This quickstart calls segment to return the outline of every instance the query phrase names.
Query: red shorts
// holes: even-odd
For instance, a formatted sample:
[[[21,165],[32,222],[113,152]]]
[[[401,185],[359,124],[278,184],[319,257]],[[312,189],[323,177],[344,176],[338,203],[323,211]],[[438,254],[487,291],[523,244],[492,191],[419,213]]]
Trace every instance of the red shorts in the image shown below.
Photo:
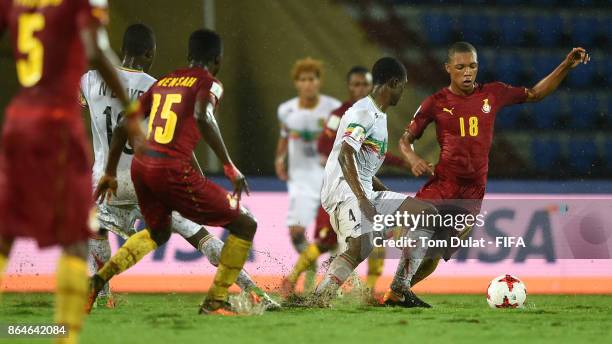
[[[317,214],[315,226],[315,238],[317,242],[321,243],[330,248],[337,246],[337,236],[331,225],[329,216],[327,212],[321,207],[319,207]]]
[[[131,174],[141,211],[149,228],[153,230],[168,228],[171,222],[171,211],[177,211],[186,218],[202,225],[219,226],[224,226],[236,220],[240,214],[239,204],[231,198],[231,194],[204,176],[192,166],[190,162],[171,158],[154,158],[146,156],[134,158],[131,168]]]
[[[486,186],[485,184],[477,183],[465,183],[447,179],[433,175],[428,181],[416,194],[415,198],[426,201],[445,200],[466,200],[463,202],[452,201],[451,204],[460,205],[464,208],[468,209],[472,214],[478,214],[480,210],[481,202],[484,197]],[[435,204],[437,202],[431,202]]]
[[[466,211],[474,215],[479,215],[483,197],[485,193],[486,185],[481,183],[460,182],[443,178],[437,175],[430,178],[426,184],[416,193],[415,198],[426,201],[428,201],[437,206],[440,211],[452,213],[465,213]],[[432,257],[436,256],[441,257],[448,261],[451,257],[459,248],[457,247],[450,247],[445,249],[440,249],[440,252],[435,252],[430,248],[428,255]],[[437,231],[432,239],[441,240],[449,240],[448,232]],[[458,235],[453,230],[452,235]]]
[[[79,109],[67,110],[60,108],[53,109],[38,107],[12,106],[7,109],[7,116],[3,130],[0,154],[0,235],[7,238],[28,237],[35,239],[40,247],[59,245],[64,246],[87,240],[92,233],[88,223],[93,203],[91,184],[91,166],[90,151]]]

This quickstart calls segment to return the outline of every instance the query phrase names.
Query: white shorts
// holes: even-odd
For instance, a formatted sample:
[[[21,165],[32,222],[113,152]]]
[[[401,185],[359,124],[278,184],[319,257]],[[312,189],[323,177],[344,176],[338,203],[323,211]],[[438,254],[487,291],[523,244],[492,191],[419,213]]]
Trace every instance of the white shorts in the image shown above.
[[[339,252],[344,252],[346,249],[346,240],[349,238],[356,238],[362,235],[375,231],[373,226],[367,219],[362,225],[361,213],[357,199],[354,196],[346,201],[340,202],[330,214],[330,221],[335,232],[336,232],[338,239]],[[408,196],[403,194],[389,191],[374,192],[375,197],[371,200],[378,214],[385,215],[394,214],[399,208]]]
[[[137,224],[137,220],[145,221],[137,205],[109,205],[105,203],[98,206],[98,219],[100,227],[108,230],[126,239],[138,231]],[[203,226],[193,222],[183,217],[177,212],[172,212],[172,231],[179,234],[184,238],[189,238],[196,234]]]
[[[287,227],[296,226],[307,227],[315,219],[318,209],[321,206],[319,193],[312,190],[312,186],[294,182],[288,182],[289,200],[289,207],[287,217]]]

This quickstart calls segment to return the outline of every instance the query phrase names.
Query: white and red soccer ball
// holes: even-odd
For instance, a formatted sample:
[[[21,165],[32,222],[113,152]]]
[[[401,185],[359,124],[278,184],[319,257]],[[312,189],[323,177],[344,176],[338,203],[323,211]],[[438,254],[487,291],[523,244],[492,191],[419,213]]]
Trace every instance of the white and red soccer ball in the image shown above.
[[[507,274],[505,275],[501,275],[495,278],[491,281],[487,290],[487,302],[491,308],[522,308],[524,304],[527,295],[527,291],[524,283],[514,276]]]

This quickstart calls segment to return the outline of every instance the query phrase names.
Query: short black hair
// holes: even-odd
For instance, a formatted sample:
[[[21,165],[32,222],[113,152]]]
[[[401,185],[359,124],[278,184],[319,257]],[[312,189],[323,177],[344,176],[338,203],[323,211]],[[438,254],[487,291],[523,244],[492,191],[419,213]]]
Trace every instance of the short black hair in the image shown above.
[[[456,42],[449,47],[447,57],[447,61],[451,60],[455,53],[467,53],[471,52],[475,54],[477,53],[475,47],[471,44],[467,42],[463,41],[458,41],[460,42]]]
[[[346,78],[348,82],[353,74],[359,74],[364,75],[368,73],[369,73],[369,69],[366,67],[360,65],[356,65],[351,68],[347,74]]]
[[[373,85],[381,85],[386,83],[393,78],[396,78],[400,80],[404,79],[408,75],[405,67],[398,59],[391,57],[384,57],[377,60],[372,69],[373,81]]]
[[[206,63],[213,61],[221,54],[222,45],[220,36],[214,31],[206,29],[201,29],[193,32],[189,37],[188,58],[191,61],[198,61]]]
[[[123,43],[122,50],[124,54],[131,56],[141,56],[154,48],[156,39],[153,30],[149,26],[139,23],[130,25],[126,30],[123,37]]]

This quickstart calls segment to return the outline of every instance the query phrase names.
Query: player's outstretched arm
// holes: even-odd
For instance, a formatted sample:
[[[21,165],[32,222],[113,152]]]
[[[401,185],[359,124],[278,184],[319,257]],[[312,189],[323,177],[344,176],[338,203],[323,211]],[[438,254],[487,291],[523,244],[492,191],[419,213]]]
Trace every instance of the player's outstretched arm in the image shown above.
[[[214,116],[214,107],[209,101],[198,99],[195,106],[195,115],[198,126],[203,138],[223,164],[226,177],[234,184],[234,195],[239,200],[244,190],[249,196],[249,190],[248,185],[244,176],[236,167],[233,163],[229,155],[227,150],[216,120]]]
[[[342,144],[340,153],[338,159],[344,177],[347,183],[358,200],[360,209],[365,216],[372,221],[377,212],[376,210],[368,198],[364,189],[359,180],[355,156],[355,151],[348,143],[344,142]]]
[[[433,164],[429,163],[420,157],[413,149],[412,145],[416,139],[408,130],[406,130],[399,142],[400,150],[403,157],[408,163],[410,166],[411,171],[415,176],[428,175],[433,175],[434,173]]]
[[[548,75],[531,88],[527,90],[527,102],[535,102],[544,98],[554,91],[568,74],[570,70],[581,64],[587,64],[591,58],[584,48],[578,47],[572,49],[570,52],[558,67],[557,67]]]

